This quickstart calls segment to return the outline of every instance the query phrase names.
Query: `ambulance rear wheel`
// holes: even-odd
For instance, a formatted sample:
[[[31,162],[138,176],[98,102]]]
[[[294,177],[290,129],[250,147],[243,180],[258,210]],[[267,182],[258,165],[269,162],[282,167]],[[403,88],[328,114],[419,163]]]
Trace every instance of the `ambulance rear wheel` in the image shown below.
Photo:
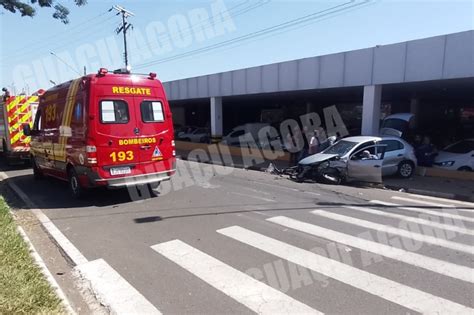
[[[162,182],[158,182],[156,183],[152,183],[147,185],[150,193],[152,197],[157,197],[159,195],[158,191],[157,191],[161,183]]]
[[[39,180],[44,178],[44,174],[42,172],[39,168],[35,159],[33,158],[35,157],[31,157],[31,162],[33,170],[33,176],[35,180]]]
[[[79,199],[83,197],[85,193],[85,189],[80,185],[80,181],[78,176],[76,172],[73,168],[70,168],[68,172],[69,178],[69,189],[71,193],[74,198]]]

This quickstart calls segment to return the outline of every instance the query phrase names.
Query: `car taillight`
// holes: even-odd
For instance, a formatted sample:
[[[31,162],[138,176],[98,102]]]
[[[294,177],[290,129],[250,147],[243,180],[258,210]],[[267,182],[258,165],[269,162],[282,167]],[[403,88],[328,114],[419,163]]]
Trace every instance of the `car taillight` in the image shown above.
[[[87,160],[88,164],[97,164],[97,149],[95,145],[88,145],[86,146]]]

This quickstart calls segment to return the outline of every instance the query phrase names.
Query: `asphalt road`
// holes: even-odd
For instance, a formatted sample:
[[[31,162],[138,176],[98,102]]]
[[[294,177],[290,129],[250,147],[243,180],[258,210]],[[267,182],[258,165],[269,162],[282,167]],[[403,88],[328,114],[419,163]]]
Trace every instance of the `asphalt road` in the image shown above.
[[[180,161],[178,174],[170,184],[162,185],[160,197],[130,201],[139,197],[138,192],[100,190],[90,193],[86,200],[78,201],[69,198],[66,184],[52,179],[34,181],[29,169],[6,169],[9,180],[16,184],[49,218],[79,251],[91,262],[102,259],[134,289],[130,296],[139,294],[143,299],[135,300],[137,310],[158,310],[164,314],[297,313],[379,314],[384,313],[405,314],[421,312],[472,313],[474,305],[474,204],[435,200],[381,189],[322,185],[311,183],[300,184],[269,174]],[[140,308],[143,301],[148,301],[153,308]],[[105,290],[114,291],[113,287],[102,286]]]

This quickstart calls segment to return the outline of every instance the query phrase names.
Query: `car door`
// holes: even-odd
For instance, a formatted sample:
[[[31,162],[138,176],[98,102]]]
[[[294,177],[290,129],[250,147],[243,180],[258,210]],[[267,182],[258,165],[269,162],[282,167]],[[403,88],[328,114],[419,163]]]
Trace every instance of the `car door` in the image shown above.
[[[397,172],[398,167],[399,163],[404,160],[404,147],[403,143],[397,140],[393,139],[388,139],[380,141],[380,145],[385,145],[385,153],[383,163],[382,171],[382,175],[392,174]]]
[[[377,183],[382,183],[382,166],[384,158],[385,149],[385,145],[378,144],[376,145],[368,146],[358,150],[351,154],[348,161],[347,170],[347,179],[350,180]],[[373,158],[363,158],[361,154],[365,151],[369,151],[372,157]]]

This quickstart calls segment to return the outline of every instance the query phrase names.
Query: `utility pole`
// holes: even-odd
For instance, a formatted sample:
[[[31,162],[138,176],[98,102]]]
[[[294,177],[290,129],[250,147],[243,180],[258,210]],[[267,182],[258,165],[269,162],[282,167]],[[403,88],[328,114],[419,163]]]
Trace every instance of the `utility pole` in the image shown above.
[[[120,6],[116,5],[115,5],[108,11],[115,10],[119,12],[115,15],[122,15],[122,22],[121,26],[116,29],[116,33],[118,34],[123,33],[124,47],[124,56],[125,66],[127,70],[130,70],[128,60],[127,39],[126,34],[127,36],[127,34],[128,29],[133,25],[127,22],[127,18],[134,15],[133,13],[127,10]]]

